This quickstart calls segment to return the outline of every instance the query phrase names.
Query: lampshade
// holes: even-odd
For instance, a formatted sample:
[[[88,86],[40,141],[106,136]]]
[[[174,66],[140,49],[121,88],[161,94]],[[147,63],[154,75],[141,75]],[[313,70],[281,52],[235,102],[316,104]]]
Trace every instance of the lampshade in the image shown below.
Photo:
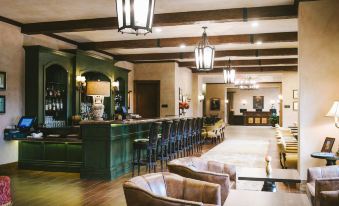
[[[124,33],[129,33],[138,35],[139,34],[146,34],[152,31],[152,27],[154,11],[155,0],[116,0],[116,5],[118,21],[118,31]]]
[[[327,112],[326,116],[331,117],[339,117],[339,101],[335,101],[332,106],[328,113]]]
[[[110,82],[104,81],[88,81],[87,84],[87,89],[86,94],[89,96],[100,96],[109,97],[110,95],[111,90],[110,89]]]
[[[203,27],[204,31],[202,36],[202,40],[198,43],[198,45],[195,49],[195,53],[196,69],[199,71],[208,71],[213,70],[214,64],[214,59],[215,51],[214,47],[210,45],[207,38],[206,29],[208,27]]]

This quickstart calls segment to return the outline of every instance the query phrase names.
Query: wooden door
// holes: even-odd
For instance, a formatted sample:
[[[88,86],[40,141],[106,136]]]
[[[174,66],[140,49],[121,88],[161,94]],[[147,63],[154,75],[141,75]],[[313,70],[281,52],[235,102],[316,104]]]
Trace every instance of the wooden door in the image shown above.
[[[153,118],[160,117],[160,81],[143,81],[137,80],[135,81],[134,82],[134,89],[135,93],[134,100],[134,108],[135,113],[140,115],[144,118]]]

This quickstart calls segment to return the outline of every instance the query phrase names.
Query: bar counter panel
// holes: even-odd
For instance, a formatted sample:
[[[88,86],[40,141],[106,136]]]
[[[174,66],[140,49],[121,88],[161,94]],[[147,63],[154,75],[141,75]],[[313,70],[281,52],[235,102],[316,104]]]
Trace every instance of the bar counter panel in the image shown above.
[[[133,140],[139,138],[144,138],[148,136],[149,128],[152,121],[134,122],[130,124],[125,123],[117,124],[117,122],[102,122],[88,121],[81,124],[81,132],[83,140],[83,151],[84,163],[80,174],[81,178],[92,179],[105,179],[112,180],[131,171],[131,166],[133,147]]]

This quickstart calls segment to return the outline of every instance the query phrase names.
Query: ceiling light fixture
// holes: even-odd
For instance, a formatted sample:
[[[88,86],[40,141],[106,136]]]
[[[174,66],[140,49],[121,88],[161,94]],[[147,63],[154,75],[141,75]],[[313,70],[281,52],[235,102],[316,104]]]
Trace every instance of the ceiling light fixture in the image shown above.
[[[242,80],[239,80],[235,81],[235,86],[240,89],[245,90],[252,90],[259,89],[259,86],[255,80],[254,80],[250,77]]]
[[[152,28],[154,11],[155,0],[116,0],[116,6],[118,21],[118,31],[124,33],[137,34],[142,34],[146,35],[147,33],[152,32]]]
[[[186,48],[186,45],[185,44],[181,44],[179,47],[182,49]]]
[[[227,84],[233,84],[235,82],[235,78],[236,72],[235,70],[231,68],[231,61],[229,58],[229,64],[227,68],[224,68],[223,72],[224,76],[224,83]]]
[[[206,31],[207,27],[203,27],[204,30],[201,41],[199,42],[197,47],[195,49],[195,53],[196,69],[199,71],[209,71],[213,70],[214,62],[214,60],[215,48],[209,44],[207,37]]]

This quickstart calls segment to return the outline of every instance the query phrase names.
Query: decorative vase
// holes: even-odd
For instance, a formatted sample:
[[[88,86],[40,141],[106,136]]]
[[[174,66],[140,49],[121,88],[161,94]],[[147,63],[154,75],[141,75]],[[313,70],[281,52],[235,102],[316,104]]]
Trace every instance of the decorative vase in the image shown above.
[[[272,158],[270,156],[266,156],[265,160],[266,162],[266,175],[269,176],[270,176],[270,175],[272,171],[271,162]]]

